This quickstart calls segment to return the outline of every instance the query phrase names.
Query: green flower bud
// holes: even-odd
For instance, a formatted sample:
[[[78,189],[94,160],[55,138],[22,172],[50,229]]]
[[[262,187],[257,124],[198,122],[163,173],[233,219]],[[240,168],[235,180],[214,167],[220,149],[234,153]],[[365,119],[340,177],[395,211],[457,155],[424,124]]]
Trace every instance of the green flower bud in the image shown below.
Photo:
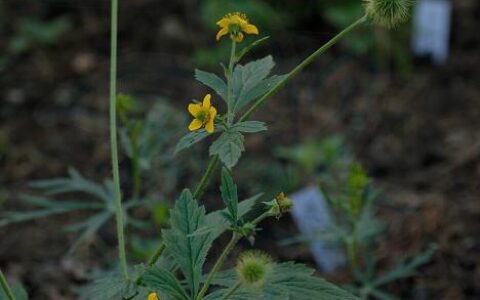
[[[265,253],[257,250],[253,250],[242,253],[237,263],[236,270],[237,275],[241,283],[246,287],[254,288],[258,288],[262,287],[266,279],[271,272],[272,267],[273,263],[271,258]]]
[[[367,16],[375,23],[379,25],[384,26],[388,28],[392,28],[404,22],[408,19],[409,15],[409,11],[411,6],[413,2],[412,0],[364,0],[366,12]]]
[[[270,215],[279,217],[284,213],[289,212],[293,206],[293,203],[291,199],[286,196],[282,191],[280,194],[276,196],[273,200],[268,202],[264,202],[270,214]]]

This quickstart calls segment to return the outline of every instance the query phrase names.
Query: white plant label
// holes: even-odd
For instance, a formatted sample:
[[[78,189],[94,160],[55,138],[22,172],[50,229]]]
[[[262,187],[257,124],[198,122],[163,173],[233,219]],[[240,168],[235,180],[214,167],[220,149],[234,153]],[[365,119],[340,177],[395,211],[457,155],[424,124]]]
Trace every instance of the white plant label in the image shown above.
[[[414,33],[412,41],[412,48],[415,54],[421,56],[430,55],[435,64],[443,64],[448,60],[450,34],[451,14],[452,7],[449,0],[419,0],[416,5],[413,18],[414,26]]]
[[[346,264],[346,258],[338,244],[333,244],[321,237],[321,233],[327,231],[331,223],[330,215],[327,203],[324,196],[317,187],[313,186],[302,189],[290,196],[294,204],[291,212],[294,220],[302,235],[306,237],[310,240],[310,247],[314,258],[319,269],[325,272],[331,272]]]

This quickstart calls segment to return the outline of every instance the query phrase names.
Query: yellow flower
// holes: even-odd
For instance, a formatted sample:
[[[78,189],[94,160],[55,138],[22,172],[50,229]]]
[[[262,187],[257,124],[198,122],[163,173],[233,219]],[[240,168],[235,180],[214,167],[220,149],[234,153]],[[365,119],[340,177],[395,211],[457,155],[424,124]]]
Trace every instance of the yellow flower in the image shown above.
[[[194,131],[200,129],[201,127],[205,127],[205,130],[211,134],[214,130],[214,122],[217,111],[215,107],[211,106],[211,95],[207,94],[204,98],[202,103],[192,103],[188,105],[188,110],[194,118],[190,124],[188,128],[190,131]]]
[[[156,293],[154,292],[153,292],[149,294],[147,300],[159,300],[159,299]]]
[[[244,37],[244,33],[249,34],[259,34],[258,28],[254,25],[249,23],[249,21],[246,15],[239,12],[231,13],[226,15],[220,20],[216,24],[222,28],[219,31],[216,36],[216,39],[219,40],[223,36],[229,34],[231,38],[238,42],[243,41]]]

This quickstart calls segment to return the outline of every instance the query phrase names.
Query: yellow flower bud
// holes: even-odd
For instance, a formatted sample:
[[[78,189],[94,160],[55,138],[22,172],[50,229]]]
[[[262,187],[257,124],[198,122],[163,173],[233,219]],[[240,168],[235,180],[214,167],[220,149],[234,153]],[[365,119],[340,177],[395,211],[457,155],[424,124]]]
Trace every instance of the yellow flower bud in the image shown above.
[[[147,300],[159,300],[159,298],[155,292],[153,292],[149,294]]]

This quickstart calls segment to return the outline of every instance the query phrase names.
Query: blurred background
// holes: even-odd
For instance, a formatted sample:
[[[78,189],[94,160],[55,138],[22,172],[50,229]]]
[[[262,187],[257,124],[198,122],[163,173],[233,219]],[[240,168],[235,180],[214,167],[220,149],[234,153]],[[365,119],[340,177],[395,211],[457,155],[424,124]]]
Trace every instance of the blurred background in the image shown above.
[[[473,0],[447,1],[451,8],[451,21],[435,19],[451,33],[443,38],[449,49],[449,58],[436,60],[429,55],[414,55],[411,44],[421,29],[412,21],[392,31],[367,25],[355,31],[296,78],[256,114],[256,118],[268,122],[268,133],[246,137],[246,153],[233,173],[242,195],[247,196],[263,191],[269,196],[282,191],[292,193],[312,185],[324,186],[334,179],[329,172],[350,159],[361,165],[380,195],[373,208],[378,220],[385,224],[384,232],[372,242],[378,273],[387,272],[403,258],[414,256],[434,245],[435,251],[412,276],[389,283],[384,290],[400,299],[480,299],[480,71],[480,2]],[[108,133],[109,1],[25,0],[0,0],[0,211],[4,217],[0,224],[0,266],[11,282],[21,282],[33,299],[78,299],[77,292],[94,274],[111,268],[117,258],[113,219],[82,224],[91,214],[80,207],[54,206],[65,200],[89,199],[88,195],[74,193],[42,207],[26,195],[60,194],[58,184],[70,185],[70,192],[111,177]],[[229,42],[215,42],[216,21],[229,11],[244,11],[263,34],[272,37],[247,59],[257,59],[271,53],[276,61],[275,73],[285,73],[343,28],[364,14],[361,0],[313,0],[303,1],[271,0],[209,0],[197,1],[121,0],[119,15],[119,91],[128,96],[121,109],[130,120],[141,120],[139,171],[143,179],[139,193],[148,201],[132,211],[132,225],[128,230],[130,261],[141,261],[150,255],[158,241],[160,228],[165,226],[169,208],[183,186],[194,187],[206,166],[207,142],[174,156],[175,143],[185,134],[189,118],[185,108],[192,98],[200,99],[208,90],[194,79],[194,67],[221,74],[219,62],[228,60]],[[257,247],[269,251],[276,260],[297,260],[316,267],[307,244],[287,241],[299,233],[289,215],[278,221],[267,221],[257,240]],[[122,182],[127,196],[137,192],[130,174],[136,167],[131,163],[132,123],[122,119]],[[352,283],[352,275],[345,266],[321,275],[338,284]],[[209,209],[218,207],[218,178],[214,177],[205,197],[205,204]],[[34,180],[68,177],[70,167],[73,182],[30,182]]]

